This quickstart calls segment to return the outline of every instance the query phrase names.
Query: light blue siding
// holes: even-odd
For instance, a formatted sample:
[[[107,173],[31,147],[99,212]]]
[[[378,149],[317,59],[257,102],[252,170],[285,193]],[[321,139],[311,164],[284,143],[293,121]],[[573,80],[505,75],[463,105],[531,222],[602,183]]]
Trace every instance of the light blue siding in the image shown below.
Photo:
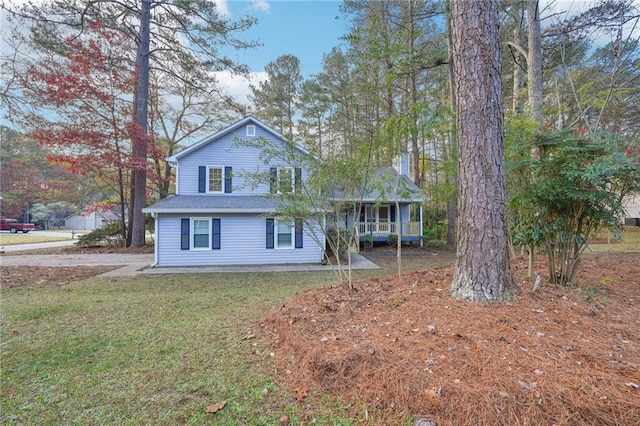
[[[323,259],[323,248],[317,244],[306,229],[303,235],[303,249],[266,249],[266,224],[264,216],[247,214],[198,215],[158,214],[157,226],[159,231],[157,243],[156,266],[246,265],[261,264],[320,263]],[[221,250],[181,250],[181,232],[180,225],[181,219],[189,217],[212,217],[221,219]]]
[[[267,164],[263,163],[263,146],[251,146],[243,141],[269,141],[264,144],[284,153],[286,144],[276,133],[258,120],[248,118],[202,141],[171,158],[171,162],[177,162],[177,196],[175,200],[184,202],[186,196],[201,196],[213,201],[217,196],[222,203],[195,203],[196,206],[208,205],[209,209],[177,203],[179,207],[171,207],[164,211],[156,211],[156,266],[244,265],[263,264],[318,263],[323,260],[325,239],[318,226],[315,233],[321,241],[316,242],[309,232],[303,232],[303,248],[266,249],[266,219],[263,213],[267,208],[261,207],[255,208],[251,201],[240,198],[237,207],[223,207],[230,205],[228,197],[265,195],[270,193],[269,176],[270,167],[286,168],[301,167],[297,164],[289,164],[275,158]],[[181,219],[196,217],[220,218],[220,249],[181,250]],[[232,167],[232,193],[203,193],[198,192],[199,167]],[[255,126],[255,137],[247,136],[247,125]],[[303,181],[308,177],[307,170],[301,169]],[[250,176],[263,173],[263,181]],[[220,213],[202,213],[206,211],[216,211]],[[192,212],[183,214],[183,208]]]
[[[249,174],[268,173],[270,166],[283,167],[291,167],[295,165],[285,164],[282,160],[274,159],[266,166],[261,156],[261,149],[242,144],[241,140],[255,139],[246,136],[246,125],[245,125],[217,140],[213,141],[190,153],[179,160],[177,183],[177,190],[179,195],[198,195],[198,166],[223,166],[232,167],[232,193],[226,195],[246,195],[269,194],[270,188],[266,179],[255,188],[251,184],[256,182],[248,178]],[[277,139],[270,133],[266,131],[260,126],[256,125],[256,140],[266,139],[272,144],[283,146],[283,142]],[[306,171],[302,170],[303,181],[307,176]],[[213,197],[217,194],[209,194]]]

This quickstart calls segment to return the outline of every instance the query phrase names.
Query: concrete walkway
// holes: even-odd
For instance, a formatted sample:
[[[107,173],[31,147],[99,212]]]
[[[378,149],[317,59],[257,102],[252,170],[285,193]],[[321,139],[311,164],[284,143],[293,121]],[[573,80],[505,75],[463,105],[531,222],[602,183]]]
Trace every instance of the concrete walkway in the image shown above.
[[[315,271],[326,271],[337,270],[339,266],[333,265],[307,264],[282,264],[280,265],[269,265],[207,266],[175,267],[167,267],[149,268],[138,272],[142,275],[167,274],[182,273],[233,273],[256,272],[292,272]],[[359,254],[352,254],[352,270],[365,270],[378,269],[380,267]]]
[[[116,268],[101,275],[106,277],[125,276],[133,276],[138,275],[139,271],[149,266],[153,261],[153,254],[63,254],[41,255],[19,254],[21,255],[0,256],[0,266],[28,266],[51,267],[72,267],[95,266],[120,266],[120,268]]]

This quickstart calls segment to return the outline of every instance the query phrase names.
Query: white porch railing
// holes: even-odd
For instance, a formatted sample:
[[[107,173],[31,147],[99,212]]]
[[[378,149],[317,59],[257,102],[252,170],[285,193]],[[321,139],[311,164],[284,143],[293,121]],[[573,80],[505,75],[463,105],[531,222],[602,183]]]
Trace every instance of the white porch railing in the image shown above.
[[[398,232],[398,224],[395,222],[357,222],[356,229],[359,237],[366,235],[372,235],[373,238],[385,238],[390,234],[400,235],[403,237],[416,237],[420,236],[420,222],[404,222],[400,223],[400,228],[401,232]]]

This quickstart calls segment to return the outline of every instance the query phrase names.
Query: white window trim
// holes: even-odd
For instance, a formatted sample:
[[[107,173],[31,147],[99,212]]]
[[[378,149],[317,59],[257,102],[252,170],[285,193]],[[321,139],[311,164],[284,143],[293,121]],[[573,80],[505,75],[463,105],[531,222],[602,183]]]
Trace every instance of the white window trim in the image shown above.
[[[278,236],[279,236],[278,227],[280,222],[277,218],[274,221],[274,248],[280,250],[288,250],[295,249],[295,222],[288,220],[281,221],[290,225],[291,229],[291,246],[280,246]]]
[[[285,167],[278,167],[277,170],[277,174],[276,178],[277,182],[277,194],[289,194],[287,193],[295,194],[295,168]],[[282,192],[281,189],[281,172],[284,171],[288,171],[290,172],[291,184],[291,191],[289,192]]]
[[[212,250],[212,218],[208,217],[191,217],[190,220],[189,239],[190,237],[190,250],[200,251],[199,250],[205,251],[208,250]],[[208,247],[194,247],[195,239],[195,229],[194,222],[197,221],[208,221]]]
[[[208,165],[206,169],[206,193],[215,194],[223,194],[225,187],[225,166],[215,165]],[[210,191],[210,173],[211,169],[221,169],[221,175],[222,179],[221,184],[221,191]]]
[[[365,222],[380,222],[380,207],[386,207],[388,215],[386,222],[381,223],[391,223],[391,204],[382,204],[380,205],[376,205],[373,214],[373,218],[371,215],[370,207],[365,208]]]
[[[256,135],[256,126],[254,125],[247,125],[246,128],[246,136],[249,137],[255,137]]]
[[[390,204],[382,204],[376,207],[376,221],[380,223],[389,223],[391,222],[390,217],[391,219],[391,209]],[[381,222],[380,217],[380,208],[383,207],[387,209],[387,217],[385,222]]]

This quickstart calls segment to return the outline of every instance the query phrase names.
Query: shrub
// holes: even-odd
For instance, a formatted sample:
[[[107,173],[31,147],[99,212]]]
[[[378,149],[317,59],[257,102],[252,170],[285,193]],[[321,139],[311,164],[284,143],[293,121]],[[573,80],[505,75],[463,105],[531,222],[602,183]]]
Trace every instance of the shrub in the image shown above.
[[[446,238],[447,227],[445,223],[435,223],[432,227],[428,228],[423,231],[423,239],[426,241],[438,241],[445,240]]]
[[[93,247],[98,246],[119,247],[123,247],[125,244],[125,239],[122,234],[121,223],[118,222],[110,224],[98,229],[96,229],[87,234],[80,236],[76,244],[81,247]]]
[[[396,246],[398,242],[398,235],[396,234],[389,234],[387,237],[387,242],[389,246]]]
[[[331,228],[327,234],[327,241],[330,249],[336,257],[343,258],[349,247],[351,243],[352,235],[352,231],[347,229]]]
[[[512,230],[514,243],[523,246],[540,246],[547,256],[550,281],[555,284],[574,285],[581,256],[587,247],[588,238],[602,229],[617,230],[620,225],[619,218],[625,210],[621,200],[629,193],[640,188],[640,152],[625,148],[626,141],[608,133],[588,134],[581,128],[572,133],[538,134],[529,145],[524,146],[518,151],[529,154],[533,147],[538,154],[535,158],[524,154],[513,162],[511,176],[520,176],[521,185],[514,190],[510,203],[513,214]]]
[[[373,249],[373,236],[369,234],[363,236],[362,246],[363,248],[368,250]]]

